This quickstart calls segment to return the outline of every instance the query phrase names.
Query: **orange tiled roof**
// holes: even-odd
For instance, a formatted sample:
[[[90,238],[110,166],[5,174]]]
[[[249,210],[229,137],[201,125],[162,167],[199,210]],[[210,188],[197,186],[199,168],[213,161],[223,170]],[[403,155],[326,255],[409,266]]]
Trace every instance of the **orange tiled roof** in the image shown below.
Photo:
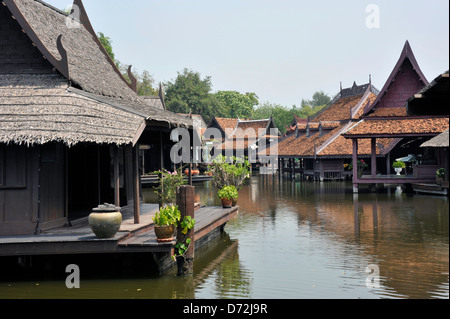
[[[373,113],[369,114],[368,117],[402,117],[407,116],[407,111],[406,107],[396,107],[394,108],[375,108]]]
[[[343,135],[350,136],[365,136],[369,137],[376,136],[398,136],[428,134],[440,134],[449,128],[449,118],[436,117],[438,118],[415,118],[393,119],[373,119],[371,120],[367,119],[361,121]]]
[[[314,122],[333,121],[347,120],[351,118],[350,115],[350,109],[353,108],[360,102],[363,95],[359,95],[355,96],[340,98],[338,101],[322,111],[318,116],[314,118]]]

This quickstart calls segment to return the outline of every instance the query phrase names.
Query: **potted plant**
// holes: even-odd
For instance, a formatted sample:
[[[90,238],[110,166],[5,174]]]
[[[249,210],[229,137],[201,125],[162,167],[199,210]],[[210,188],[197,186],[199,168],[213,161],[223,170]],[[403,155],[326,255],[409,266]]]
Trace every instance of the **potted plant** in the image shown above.
[[[393,167],[398,176],[401,175],[402,170],[407,167],[403,161],[396,161],[393,163]]]
[[[357,176],[360,177],[361,177],[364,170],[368,168],[368,164],[363,160],[358,160],[357,163]],[[347,166],[347,167],[349,171],[353,171],[353,161],[352,163]]]
[[[175,230],[177,223],[180,219],[181,214],[178,208],[178,206],[174,205],[166,205],[157,212],[153,218],[154,226],[154,230],[157,237],[157,241],[163,242],[172,241]]]
[[[446,172],[445,168],[441,168],[436,171],[436,184],[441,185],[443,185],[446,173]]]
[[[238,192],[235,186],[233,185],[224,186],[224,187],[218,191],[218,197],[221,199],[223,208],[231,208],[233,203],[233,199],[237,199],[238,197]]]
[[[165,204],[175,204],[176,198],[177,188],[185,184],[186,182],[183,177],[182,172],[182,168],[179,169],[172,172],[165,170],[166,169],[153,172],[152,174],[158,174],[159,178],[158,179],[158,185],[156,188],[155,193],[157,193],[161,204],[161,208]]]

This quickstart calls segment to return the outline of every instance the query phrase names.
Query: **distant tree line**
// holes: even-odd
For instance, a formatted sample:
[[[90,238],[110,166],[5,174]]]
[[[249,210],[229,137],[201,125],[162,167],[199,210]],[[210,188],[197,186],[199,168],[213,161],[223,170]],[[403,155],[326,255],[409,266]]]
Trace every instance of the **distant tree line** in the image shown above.
[[[166,106],[168,110],[178,113],[189,113],[202,115],[206,123],[210,122],[214,116],[218,117],[248,119],[266,119],[273,116],[274,122],[280,133],[284,133],[296,114],[299,118],[306,118],[318,112],[330,102],[331,98],[322,91],[315,92],[311,100],[302,100],[300,108],[295,105],[288,107],[268,102],[260,103],[259,98],[256,93],[247,92],[243,93],[235,91],[221,91],[213,92],[211,77],[207,76],[202,78],[200,73],[185,68],[182,72],[178,72],[177,76],[174,80],[163,82]],[[140,73],[135,68],[132,72],[138,83],[138,94],[142,96],[159,95],[159,88],[151,74],[146,70]],[[122,63],[115,58],[110,38],[99,32],[98,38],[126,80],[130,81],[128,74],[128,65]]]

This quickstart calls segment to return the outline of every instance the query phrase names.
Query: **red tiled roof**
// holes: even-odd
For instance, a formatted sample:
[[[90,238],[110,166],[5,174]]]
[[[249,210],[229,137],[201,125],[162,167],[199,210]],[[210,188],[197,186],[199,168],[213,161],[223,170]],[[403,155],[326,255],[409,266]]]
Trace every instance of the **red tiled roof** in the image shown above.
[[[391,136],[389,137],[399,136],[397,137],[412,135],[436,135],[443,132],[449,128],[449,118],[438,117],[434,118],[415,118],[393,119],[367,119],[361,121],[343,135],[349,137],[358,137],[362,136],[366,137]]]

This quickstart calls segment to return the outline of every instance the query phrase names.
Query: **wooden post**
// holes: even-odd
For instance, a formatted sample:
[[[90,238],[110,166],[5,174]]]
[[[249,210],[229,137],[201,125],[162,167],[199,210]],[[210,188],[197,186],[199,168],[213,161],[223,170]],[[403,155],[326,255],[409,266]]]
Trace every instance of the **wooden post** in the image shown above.
[[[376,138],[371,138],[371,172],[372,178],[375,177],[376,177],[377,166],[376,153]]]
[[[185,254],[185,256],[177,257],[178,274],[179,276],[192,275],[193,271],[194,256],[195,246],[194,229],[189,230],[185,236],[182,232],[181,227],[178,227],[177,232],[177,242],[181,242],[188,238],[191,239],[191,243],[188,249]],[[185,216],[190,216],[194,219],[194,199],[195,187],[187,185],[183,185],[178,188],[177,195],[177,204],[179,209],[181,213],[181,222]]]
[[[120,207],[120,191],[119,170],[119,150],[118,146],[112,146],[113,148],[113,152],[114,160],[113,158],[114,172],[114,202],[116,207]]]
[[[358,141],[355,137],[355,139],[352,139],[353,147],[353,191],[354,193],[358,193]]]
[[[138,150],[139,148],[137,144],[132,150],[133,166],[133,190],[134,212],[134,223],[139,225],[140,221],[140,186],[139,165],[139,157]]]

